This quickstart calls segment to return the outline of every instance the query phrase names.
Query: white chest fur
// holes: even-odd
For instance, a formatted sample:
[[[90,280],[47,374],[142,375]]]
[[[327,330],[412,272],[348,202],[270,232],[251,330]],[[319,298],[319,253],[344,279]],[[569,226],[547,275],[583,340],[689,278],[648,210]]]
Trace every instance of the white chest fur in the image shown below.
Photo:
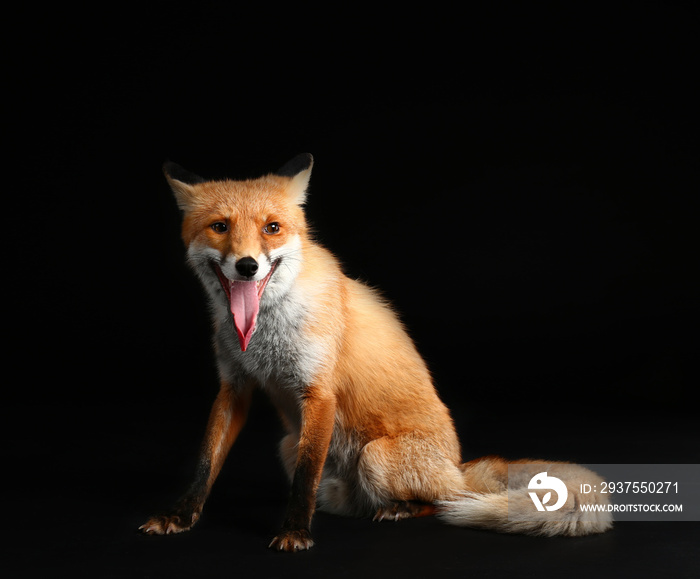
[[[223,308],[216,307],[217,329],[215,340],[219,370],[222,378],[234,384],[251,379],[266,391],[281,388],[299,391],[312,382],[323,361],[323,346],[307,331],[311,307],[306,304],[300,292],[293,288],[283,297],[269,304],[262,303],[253,335],[246,351],[242,352],[231,318],[231,314]]]

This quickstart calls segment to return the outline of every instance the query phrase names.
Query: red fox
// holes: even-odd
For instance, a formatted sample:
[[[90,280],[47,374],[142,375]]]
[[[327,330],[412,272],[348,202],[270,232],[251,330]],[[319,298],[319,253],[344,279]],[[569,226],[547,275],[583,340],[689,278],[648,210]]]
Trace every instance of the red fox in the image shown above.
[[[596,475],[575,464],[523,460],[514,462],[532,465],[517,490],[508,485],[508,466],[514,464],[494,455],[463,463],[458,439],[450,413],[437,394],[427,367],[394,311],[373,289],[344,275],[336,258],[311,238],[303,210],[313,162],[312,155],[302,153],[276,172],[257,179],[208,181],[168,161],[163,172],[184,215],[182,229],[188,262],[204,286],[211,304],[220,388],[210,415],[194,482],[169,513],[152,517],[139,529],[148,534],[174,534],[190,529],[199,518],[206,499],[228,453],[245,422],[253,388],[261,388],[277,408],[287,432],[280,444],[281,459],[292,486],[283,526],[269,546],[282,551],[304,550],[314,545],[309,529],[315,508],[336,514],[394,520],[433,514],[452,524],[503,531],[547,535],[582,535],[605,531],[612,525],[610,515],[603,512],[584,520],[577,505],[600,499],[578,492],[582,477]],[[564,480],[569,495],[558,521],[533,521],[526,513],[534,510],[526,485],[530,475],[545,476],[548,469]]]

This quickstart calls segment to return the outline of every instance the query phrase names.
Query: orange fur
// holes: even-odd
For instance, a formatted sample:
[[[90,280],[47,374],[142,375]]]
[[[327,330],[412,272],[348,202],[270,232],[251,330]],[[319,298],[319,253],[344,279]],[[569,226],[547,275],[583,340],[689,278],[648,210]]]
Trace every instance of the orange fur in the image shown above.
[[[281,550],[304,550],[312,545],[309,528],[315,505],[334,513],[398,518],[431,514],[439,504],[439,512],[448,512],[453,503],[456,524],[472,524],[506,530],[502,497],[507,484],[509,462],[497,457],[486,457],[463,464],[457,435],[449,412],[436,393],[428,369],[394,311],[374,290],[344,275],[336,258],[310,237],[302,206],[311,168],[310,156],[297,158],[279,174],[246,181],[209,181],[176,177],[184,172],[176,166],[165,174],[184,213],[182,233],[190,261],[209,294],[214,321],[216,354],[223,383],[210,416],[200,461],[201,475],[171,514],[150,519],[145,532],[160,533],[188,529],[197,517],[226,456],[245,420],[253,384],[263,389],[277,408],[287,431],[279,451],[293,487],[283,528],[270,545]],[[233,307],[219,283],[239,284],[238,262],[244,258],[259,260],[269,282],[260,297],[258,322],[247,349],[241,354],[232,327]],[[491,501],[494,511],[480,511],[474,518],[464,494],[500,497]],[[564,528],[552,527],[545,532],[585,533],[605,530],[607,522],[583,528],[574,521]],[[540,528],[519,525],[517,531],[541,532]],[[272,221],[280,227],[271,235],[266,228]],[[225,223],[225,231],[211,227],[216,223]]]
[[[211,466],[209,476],[207,480],[207,492],[210,490],[223,465],[225,459],[229,451],[243,427],[247,417],[252,395],[250,390],[235,394],[227,383],[223,383],[211,410],[204,441],[205,445],[204,451],[209,458]]]

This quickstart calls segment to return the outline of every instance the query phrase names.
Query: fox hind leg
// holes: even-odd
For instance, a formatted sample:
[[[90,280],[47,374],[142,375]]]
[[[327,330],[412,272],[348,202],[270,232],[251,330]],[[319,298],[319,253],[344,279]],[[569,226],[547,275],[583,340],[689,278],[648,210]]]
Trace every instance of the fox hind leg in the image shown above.
[[[317,509],[335,515],[359,517],[373,517],[375,521],[394,520],[431,515],[437,512],[432,501],[445,499],[461,492],[464,487],[464,476],[461,471],[458,453],[450,452],[451,446],[432,443],[427,437],[414,433],[407,433],[394,437],[383,437],[370,442],[360,449],[352,461],[338,460],[335,456],[327,461],[317,492]],[[286,471],[291,481],[297,459],[298,435],[288,434],[280,442],[280,455]],[[338,465],[347,463],[351,462],[355,466],[349,470]]]
[[[406,433],[395,437],[383,437],[370,442],[363,448],[358,464],[358,477],[360,485],[369,502],[374,506],[374,520],[400,520],[405,518],[435,514],[434,502],[458,495],[464,486],[463,477],[459,467],[459,457],[452,447],[436,443],[426,436],[416,433]]]

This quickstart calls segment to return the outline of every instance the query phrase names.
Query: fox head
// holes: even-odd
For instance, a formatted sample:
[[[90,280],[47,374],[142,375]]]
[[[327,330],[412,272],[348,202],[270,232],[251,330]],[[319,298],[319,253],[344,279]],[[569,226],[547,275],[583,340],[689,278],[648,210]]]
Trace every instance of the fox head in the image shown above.
[[[171,162],[166,163],[163,168],[167,180],[183,213],[182,236],[187,248],[188,262],[200,279],[215,305],[225,306],[232,315],[242,350],[246,350],[254,329],[259,309],[273,304],[288,292],[300,270],[302,245],[307,236],[307,226],[303,209],[313,161],[311,154],[302,154],[291,160],[276,172],[259,178],[241,181],[226,180],[208,181]]]

